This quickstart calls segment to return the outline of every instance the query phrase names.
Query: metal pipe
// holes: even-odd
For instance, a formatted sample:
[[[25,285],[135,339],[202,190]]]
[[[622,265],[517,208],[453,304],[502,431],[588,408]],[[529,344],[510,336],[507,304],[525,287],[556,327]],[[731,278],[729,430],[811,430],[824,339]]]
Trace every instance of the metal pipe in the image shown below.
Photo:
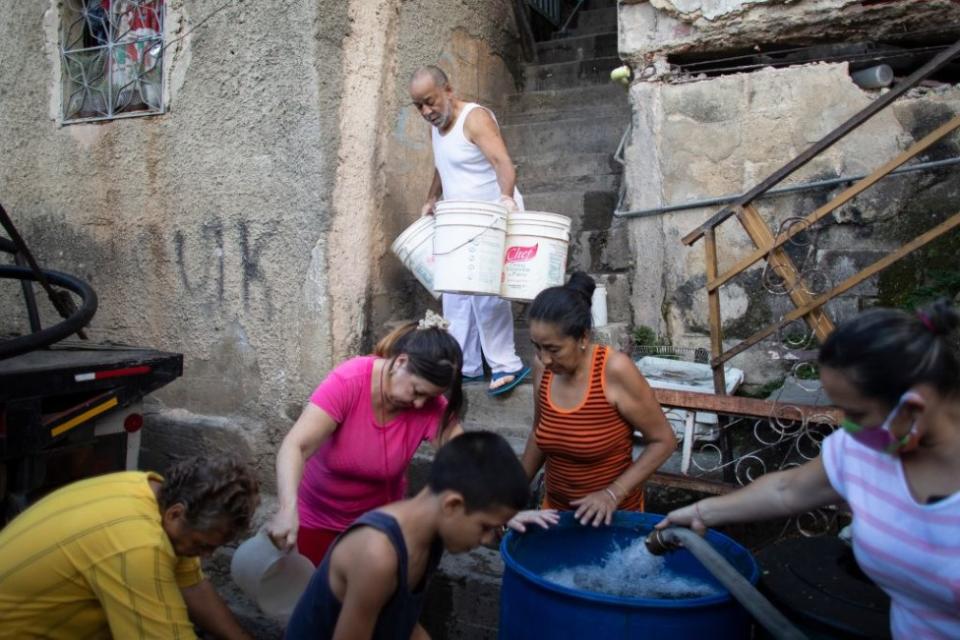
[[[571,21],[585,2],[585,0],[578,0],[577,4],[571,12],[562,26],[559,30],[557,34],[565,34]]]
[[[879,65],[851,73],[852,80],[860,87],[864,89],[876,89],[888,87],[894,81],[894,74],[892,68],[886,64]]]
[[[718,197],[690,201],[685,203],[638,210],[622,211],[614,211],[614,217],[647,217],[676,211],[700,208],[733,202],[742,198],[744,194],[731,194]],[[861,175],[841,177],[798,184],[766,191],[757,198],[758,200],[770,196],[782,195],[822,188],[859,181],[870,174],[859,174]],[[898,168],[890,172],[887,176],[904,174],[951,166],[960,164],[960,156],[949,159],[920,163]]]
[[[703,538],[690,529],[679,527],[669,527],[651,532],[645,541],[648,549],[653,555],[662,555],[683,546],[703,564],[744,608],[777,640],[806,640],[806,636],[802,633],[781,613],[742,575],[733,567]]]

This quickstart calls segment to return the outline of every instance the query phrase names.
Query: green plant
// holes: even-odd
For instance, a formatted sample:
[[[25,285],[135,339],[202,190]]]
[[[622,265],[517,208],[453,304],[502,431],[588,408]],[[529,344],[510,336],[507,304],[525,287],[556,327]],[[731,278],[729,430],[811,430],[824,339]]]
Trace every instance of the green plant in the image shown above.
[[[902,299],[901,306],[906,309],[912,311],[924,306],[941,297],[952,299],[960,292],[960,271],[954,270],[952,271],[939,271],[934,273],[926,285],[918,287],[906,294]]]
[[[634,344],[638,346],[659,346],[660,341],[652,328],[641,324],[633,329],[632,334]]]
[[[656,334],[652,328],[642,325],[634,328],[632,334],[632,339],[635,347],[647,354],[665,358],[673,358],[678,359],[682,357],[680,353],[672,348],[670,340]]]

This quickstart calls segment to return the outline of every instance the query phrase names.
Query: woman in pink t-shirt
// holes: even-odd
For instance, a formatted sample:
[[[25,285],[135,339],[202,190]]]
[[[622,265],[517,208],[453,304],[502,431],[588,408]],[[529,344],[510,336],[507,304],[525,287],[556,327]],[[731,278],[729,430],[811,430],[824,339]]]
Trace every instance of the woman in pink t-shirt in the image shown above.
[[[739,491],[704,500],[670,513],[657,527],[672,525],[690,526],[701,533],[706,527],[792,515],[846,500],[853,513],[852,539],[854,554],[861,569],[891,597],[890,626],[893,639],[960,638],[960,394],[960,358],[948,338],[960,323],[960,316],[943,300],[914,315],[892,309],[872,309],[841,325],[825,340],[819,355],[821,382],[830,399],[847,414],[841,428],[824,440],[820,457],[799,467],[765,475]]]
[[[363,513],[404,497],[406,468],[420,444],[425,441],[437,446],[460,433],[462,355],[457,341],[447,332],[444,320],[430,313],[426,320],[399,328],[379,343],[375,355],[352,358],[337,366],[315,390],[306,408],[284,439],[277,456],[277,476],[279,509],[266,528],[277,546],[286,550],[295,546],[318,566],[333,539]]]

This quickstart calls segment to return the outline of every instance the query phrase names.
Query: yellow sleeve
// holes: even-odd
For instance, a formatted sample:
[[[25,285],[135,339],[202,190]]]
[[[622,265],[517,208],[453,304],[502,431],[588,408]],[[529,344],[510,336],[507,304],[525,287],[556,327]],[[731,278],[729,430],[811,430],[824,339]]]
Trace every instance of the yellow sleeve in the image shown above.
[[[150,639],[192,640],[196,638],[178,582],[177,562],[157,547],[141,547],[111,556],[94,567],[89,578],[94,591],[105,613],[112,637],[135,640]],[[195,567],[199,572],[199,562]]]
[[[199,557],[178,557],[175,570],[176,582],[181,589],[193,586],[201,582],[204,578]]]

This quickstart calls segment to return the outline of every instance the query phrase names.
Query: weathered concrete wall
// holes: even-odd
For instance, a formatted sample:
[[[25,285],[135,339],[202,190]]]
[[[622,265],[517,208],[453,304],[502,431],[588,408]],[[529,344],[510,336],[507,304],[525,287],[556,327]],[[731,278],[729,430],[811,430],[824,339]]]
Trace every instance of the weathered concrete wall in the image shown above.
[[[621,58],[640,70],[653,60],[669,53],[718,50],[779,42],[800,43],[838,41],[875,40],[887,35],[923,29],[928,31],[940,25],[955,24],[960,16],[960,7],[949,0],[904,0],[896,2],[865,3],[860,0],[649,0],[623,0],[620,6],[619,45]]]
[[[419,0],[401,3],[391,90],[385,92],[385,111],[388,128],[382,170],[384,183],[380,232],[374,253],[378,260],[374,270],[370,329],[375,336],[382,335],[384,322],[421,315],[428,306],[439,305],[413,278],[389,250],[390,243],[417,218],[433,176],[433,164],[429,126],[409,103],[408,82],[413,70],[425,64],[436,64],[446,71],[456,92],[462,99],[479,102],[498,111],[507,95],[516,92],[517,62],[519,44],[511,2],[504,0],[472,0],[455,3],[440,3]]]
[[[634,114],[632,139],[626,153],[629,209],[638,209],[746,191],[869,103],[878,94],[859,89],[850,79],[845,64],[820,64],[726,76],[687,84],[637,82],[630,89]],[[954,212],[959,181],[955,169],[937,173],[890,178],[828,217],[807,246],[788,246],[794,261],[812,272],[816,293],[823,292]],[[634,322],[655,328],[681,346],[709,346],[703,241],[686,248],[679,239],[719,209],[713,206],[630,221],[630,229],[638,266],[633,275]],[[960,88],[914,91],[794,174],[787,183],[868,173],[960,110]],[[772,295],[764,284],[762,262],[721,289],[721,305],[728,348],[793,308],[787,296]],[[806,215],[840,191],[836,188],[762,200],[759,210],[774,232],[790,217]],[[827,307],[838,320],[879,299],[890,303],[899,285],[882,277],[869,280]],[[748,382],[783,375],[783,363],[769,358],[778,341],[772,337],[767,346],[750,349],[732,362],[747,371]],[[733,217],[721,226],[718,236],[721,273],[755,248]],[[957,145],[955,135],[923,157],[929,159],[955,156]],[[936,255],[957,243],[957,233],[931,248]],[[919,285],[915,265],[901,274],[906,280]]]
[[[111,340],[177,351],[185,354],[185,377],[156,395],[166,403],[199,414],[241,416],[252,422],[254,453],[268,469],[276,442],[308,387],[331,362],[330,306],[326,233],[332,220],[331,200],[338,159],[343,40],[349,28],[346,4],[332,1],[292,2],[266,16],[261,6],[237,3],[199,24],[221,5],[211,1],[169,3],[168,39],[182,38],[167,49],[167,114],[102,123],[60,126],[55,118],[59,108],[57,40],[58,2],[32,2],[10,7],[0,28],[5,72],[0,76],[3,201],[43,264],[77,274],[90,282],[100,294],[100,309],[89,330],[94,341]],[[3,330],[24,328],[19,312],[2,314]]]
[[[101,306],[89,330],[92,339],[144,345],[185,353],[185,377],[154,395],[165,405],[149,422],[144,447],[168,451],[236,449],[258,460],[270,488],[275,449],[311,389],[335,362],[362,349],[370,321],[370,294],[396,290],[379,283],[385,246],[414,216],[430,178],[426,124],[407,106],[406,79],[417,65],[436,61],[447,67],[464,97],[496,104],[513,82],[506,65],[516,44],[511,5],[505,0],[445,4],[383,0],[293,2],[265,16],[262,7],[236,3],[208,18],[220,4],[168,2],[165,84],[167,114],[93,124],[59,125],[59,3],[30,2],[8,12],[0,28],[4,72],[0,78],[0,136],[2,201],[44,265],[79,275],[97,288]],[[0,331],[10,333],[27,329],[16,285],[3,283]]]

